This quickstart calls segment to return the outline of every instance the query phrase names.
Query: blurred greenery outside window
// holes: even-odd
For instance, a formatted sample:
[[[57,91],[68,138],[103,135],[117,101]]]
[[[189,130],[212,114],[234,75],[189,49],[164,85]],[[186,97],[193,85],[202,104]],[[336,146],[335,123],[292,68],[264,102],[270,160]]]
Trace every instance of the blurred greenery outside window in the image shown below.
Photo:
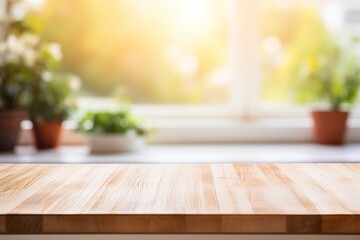
[[[311,97],[311,91],[316,89],[308,89],[305,91],[299,91],[301,83],[301,76],[300,72],[305,62],[308,64],[316,64],[315,56],[320,54],[327,55],[331,58],[332,50],[335,45],[339,45],[343,48],[360,57],[360,49],[357,43],[360,35],[360,2],[351,0],[306,0],[302,1],[290,0],[263,0],[262,3],[261,15],[263,24],[261,45],[262,51],[262,96],[261,100],[263,107],[293,105],[301,102]]]
[[[44,39],[61,43],[64,54],[64,66],[65,70],[77,73],[82,80],[83,84],[80,96],[87,97],[108,97],[120,93],[130,98],[134,103],[157,104],[220,104],[227,102],[229,81],[228,60],[227,5],[221,0],[184,0],[178,1],[154,0],[43,0],[36,12],[27,18],[39,31]]]
[[[228,104],[230,97],[230,91],[234,80],[243,81],[251,80],[231,76],[229,29],[228,17],[231,0],[183,0],[179,1],[155,0],[28,0],[39,4],[37,9],[27,20],[39,31],[45,40],[60,42],[64,53],[64,70],[77,73],[83,82],[80,97],[108,97],[120,92],[131,99],[134,103],[157,104]],[[360,32],[360,7],[356,0],[259,0],[259,12],[261,20],[260,58],[259,67],[261,78],[259,99],[260,107],[273,106],[292,106],[299,103],[296,94],[298,73],[301,62],[313,53],[326,50],[334,37],[344,42],[349,41]]]

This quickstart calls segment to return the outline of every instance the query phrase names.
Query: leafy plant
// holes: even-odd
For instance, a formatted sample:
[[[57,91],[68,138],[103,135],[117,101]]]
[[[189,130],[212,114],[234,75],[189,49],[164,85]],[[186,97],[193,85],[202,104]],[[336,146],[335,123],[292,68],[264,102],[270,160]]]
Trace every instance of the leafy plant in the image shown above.
[[[59,71],[59,67],[61,63],[62,56],[61,47],[55,43],[43,43],[39,46],[38,53],[38,57],[36,62],[36,66],[33,70],[33,76],[30,80],[31,82],[31,94],[29,97],[29,103],[30,118],[34,120],[47,121],[63,121],[69,116],[70,112],[76,108],[76,101],[73,93],[80,85],[80,81],[76,76]]]
[[[79,131],[87,133],[95,133],[118,134],[134,134],[138,136],[144,136],[148,134],[148,132],[146,128],[142,126],[138,119],[133,116],[128,108],[125,108],[120,110],[112,112],[111,111],[91,112],[87,112],[79,122]]]
[[[303,62],[299,72],[298,93],[298,101],[303,102],[324,101],[330,105],[332,110],[339,110],[344,106],[353,104],[355,102],[359,88],[360,82],[360,70],[359,59],[348,51],[338,46],[325,52],[321,52],[317,54],[309,55],[307,59]]]
[[[0,109],[10,110],[21,107],[25,107],[27,102],[26,99],[26,92],[29,91],[31,85],[28,80],[27,76],[31,76],[31,71],[27,67],[22,64],[10,63],[0,64]]]
[[[74,96],[72,94],[74,87],[79,87],[79,81],[76,77],[63,73],[59,70],[62,58],[62,54],[60,45],[56,43],[52,43],[42,42],[39,36],[35,34],[25,20],[26,11],[24,11],[21,17],[12,14],[15,12],[22,12],[25,2],[22,0],[6,0],[6,16],[3,25],[5,34],[0,44],[0,109],[14,109],[20,107],[29,108],[30,118],[34,120],[53,121],[61,121],[68,117],[69,113],[75,106]]]
[[[13,109],[26,106],[26,94],[31,85],[28,80],[33,74],[32,67],[33,69],[36,56],[36,48],[38,44],[38,37],[31,34],[30,28],[22,18],[24,16],[18,16],[19,11],[16,9],[21,1],[19,0],[6,0],[4,14],[0,22],[1,33],[0,38],[0,109],[10,110]]]
[[[58,74],[47,73],[48,75],[45,80],[41,80],[36,84],[34,89],[30,107],[29,106],[30,113],[30,117],[32,120],[43,121],[62,121],[69,117],[71,112],[76,109],[76,99],[73,93],[74,88],[78,88],[77,87],[79,81],[76,77],[69,75],[57,73]]]

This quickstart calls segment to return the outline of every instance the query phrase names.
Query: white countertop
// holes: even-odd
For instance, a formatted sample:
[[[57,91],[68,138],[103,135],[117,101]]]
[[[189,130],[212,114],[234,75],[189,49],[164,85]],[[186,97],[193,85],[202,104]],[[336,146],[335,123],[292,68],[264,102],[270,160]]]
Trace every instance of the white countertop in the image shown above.
[[[317,162],[321,163],[326,162],[360,162],[360,144],[350,144],[342,146],[329,146],[310,144],[234,144],[220,145],[151,145],[141,151],[135,153],[131,153],[102,155],[91,155],[85,146],[72,146],[60,147],[59,149],[46,151],[38,151],[31,147],[18,147],[15,154],[13,153],[0,154],[0,163],[224,163],[247,162],[262,162],[266,163],[273,162]]]

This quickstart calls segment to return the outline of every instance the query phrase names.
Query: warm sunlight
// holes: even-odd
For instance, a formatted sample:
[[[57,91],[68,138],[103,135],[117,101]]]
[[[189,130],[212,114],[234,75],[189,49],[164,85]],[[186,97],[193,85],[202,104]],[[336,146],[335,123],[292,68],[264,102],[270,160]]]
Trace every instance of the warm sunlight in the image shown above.
[[[42,7],[28,19],[40,30],[42,38],[60,43],[64,52],[64,69],[74,71],[81,77],[83,84],[81,91],[81,96],[90,96],[109,97],[119,91],[137,103],[143,103],[218,104],[227,102],[229,75],[224,69],[228,69],[227,5],[230,1],[214,0],[176,0],[172,1],[164,0],[128,0],[108,1],[104,2],[100,0],[80,0],[74,1],[66,0],[27,0],[37,4],[43,2]]]
[[[200,27],[205,27],[208,23],[209,25],[209,19],[211,18],[209,8],[214,6],[211,6],[212,1],[200,0],[196,1],[190,0],[184,0],[179,2],[178,10],[177,14],[179,18],[181,18],[182,21],[189,26]]]

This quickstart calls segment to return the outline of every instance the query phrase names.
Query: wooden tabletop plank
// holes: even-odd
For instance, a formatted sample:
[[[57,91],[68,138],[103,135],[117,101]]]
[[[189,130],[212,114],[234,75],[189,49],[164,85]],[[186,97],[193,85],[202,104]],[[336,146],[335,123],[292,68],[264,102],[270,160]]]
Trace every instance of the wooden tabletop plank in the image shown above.
[[[6,231],[6,227],[5,222],[6,224],[5,216],[0,216],[0,234],[3,233],[7,232]]]
[[[350,164],[102,164],[0,164],[0,233],[360,233],[360,164]]]

